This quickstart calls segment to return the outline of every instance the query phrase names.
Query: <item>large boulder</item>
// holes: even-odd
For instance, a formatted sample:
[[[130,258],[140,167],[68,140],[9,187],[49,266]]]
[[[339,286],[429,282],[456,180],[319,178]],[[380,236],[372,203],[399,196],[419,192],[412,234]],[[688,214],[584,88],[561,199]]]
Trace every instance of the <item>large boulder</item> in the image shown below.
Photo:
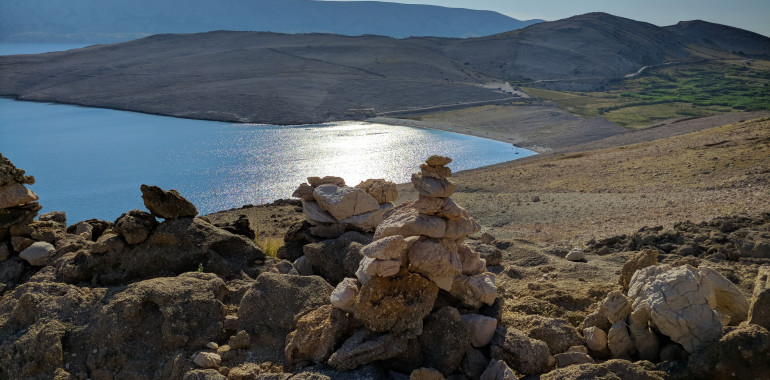
[[[286,337],[285,357],[289,364],[294,364],[307,359],[317,364],[325,362],[333,352],[337,345],[349,328],[351,321],[345,312],[330,305],[324,305],[306,314],[298,320],[296,329]]]
[[[398,334],[408,332],[418,336],[423,330],[423,318],[429,314],[433,306],[439,290],[434,283],[417,274],[405,273],[395,277],[374,277],[362,287],[356,301],[355,317],[366,325],[371,330],[377,332],[391,332]]]
[[[337,220],[342,220],[352,216],[361,214],[373,211],[379,208],[379,203],[375,198],[360,189],[346,186],[342,187],[332,184],[325,184],[317,187],[313,190],[313,195],[319,206],[330,214]]]
[[[744,324],[736,328],[732,329],[717,342],[709,346],[702,352],[690,357],[688,364],[689,377],[696,378],[727,379],[757,379],[766,378],[770,372],[770,332],[761,326],[750,324]]]
[[[436,369],[447,377],[458,368],[463,358],[471,348],[470,335],[457,309],[447,306],[429,315],[425,320],[423,332],[420,336],[420,342],[423,365]]]
[[[145,205],[150,212],[157,217],[167,219],[190,218],[196,216],[198,212],[195,206],[189,201],[179,194],[177,190],[173,189],[166,191],[156,186],[150,186],[143,184],[140,188],[143,200]]]
[[[549,349],[545,342],[531,338],[522,332],[514,328],[498,327],[495,336],[492,341],[491,355],[493,359],[503,360],[509,366],[518,373],[530,375],[539,374],[545,372],[548,366]]]

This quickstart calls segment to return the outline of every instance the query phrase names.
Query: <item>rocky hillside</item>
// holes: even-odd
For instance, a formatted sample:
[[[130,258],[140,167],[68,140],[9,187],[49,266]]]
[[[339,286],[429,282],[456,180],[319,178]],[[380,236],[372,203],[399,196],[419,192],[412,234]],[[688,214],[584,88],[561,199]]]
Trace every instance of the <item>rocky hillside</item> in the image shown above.
[[[299,0],[265,0],[195,1],[167,0],[162,2],[146,0],[119,1],[75,0],[64,2],[52,0],[6,1],[0,4],[0,40],[20,42],[72,42],[113,43],[160,33],[193,33],[220,30],[255,31],[269,31],[287,33],[309,33],[318,32],[348,35],[374,34],[402,38],[412,36],[468,37],[488,35],[521,28],[543,20],[520,21],[495,12],[435,6],[368,1],[338,2]]]
[[[601,13],[593,13],[563,20],[536,24],[521,30],[487,37],[466,39],[428,38],[395,39],[368,35],[356,37],[324,34],[291,35],[249,32],[218,32],[184,35],[158,35],[117,45],[101,46],[35,56],[0,56],[0,94],[24,100],[50,101],[129,110],[191,118],[282,124],[310,123],[361,118],[384,112],[407,110],[442,105],[476,105],[480,102],[512,97],[508,94],[479,87],[484,83],[502,80],[536,86],[575,89],[595,89],[646,66],[693,59],[767,57],[770,39],[741,30],[700,22],[694,27],[665,28]]]

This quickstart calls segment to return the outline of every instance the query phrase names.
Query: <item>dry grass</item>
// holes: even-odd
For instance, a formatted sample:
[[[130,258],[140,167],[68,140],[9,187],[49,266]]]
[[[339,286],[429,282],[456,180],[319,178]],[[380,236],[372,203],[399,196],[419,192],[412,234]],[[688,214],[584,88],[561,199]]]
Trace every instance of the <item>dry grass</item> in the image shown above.
[[[265,254],[267,256],[275,258],[279,248],[284,245],[283,238],[276,237],[262,236],[258,234],[256,235],[255,242]]]

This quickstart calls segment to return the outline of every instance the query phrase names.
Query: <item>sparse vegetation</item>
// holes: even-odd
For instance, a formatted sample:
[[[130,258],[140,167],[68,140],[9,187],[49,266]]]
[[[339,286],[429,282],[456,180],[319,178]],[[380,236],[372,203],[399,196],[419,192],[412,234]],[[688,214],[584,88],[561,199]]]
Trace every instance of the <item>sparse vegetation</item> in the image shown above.
[[[255,242],[265,254],[267,256],[272,257],[276,257],[277,252],[280,247],[283,246],[284,242],[282,238],[269,236],[261,236],[258,232],[255,241]]]
[[[680,117],[695,116],[708,116],[726,112],[770,110],[770,61],[722,60],[659,67],[645,71],[641,76],[621,81],[606,92],[563,92],[529,88],[524,90],[532,95],[550,100],[571,111],[585,117],[601,116],[611,121],[630,128],[640,127],[658,120]]]

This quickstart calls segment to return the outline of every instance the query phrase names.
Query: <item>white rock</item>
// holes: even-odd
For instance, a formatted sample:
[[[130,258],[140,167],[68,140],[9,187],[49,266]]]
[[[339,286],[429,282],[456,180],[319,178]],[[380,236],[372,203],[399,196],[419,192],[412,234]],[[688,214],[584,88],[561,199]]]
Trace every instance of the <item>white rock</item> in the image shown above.
[[[90,224],[83,221],[81,221],[75,225],[75,234],[82,237],[87,240],[91,240],[93,235],[93,226]]]
[[[338,220],[342,220],[352,216],[361,214],[376,210],[380,207],[376,199],[362,190],[357,188],[345,186],[341,187],[331,184],[325,184],[315,188],[313,192],[313,196],[321,207]]]
[[[466,326],[470,334],[473,347],[483,347],[490,343],[494,335],[497,324],[497,319],[477,314],[465,314],[460,317]]]
[[[338,284],[330,296],[330,301],[333,306],[344,311],[352,313],[355,312],[355,301],[360,289],[361,284],[358,280],[351,278],[346,278]]]
[[[729,316],[729,325],[736,325],[746,320],[748,316],[749,306],[749,301],[738,287],[715,270],[710,268],[699,268],[698,271],[701,276],[701,284],[710,289],[709,296],[709,305],[716,311],[722,314]]]
[[[439,238],[445,235],[447,227],[447,223],[443,218],[421,214],[417,210],[410,207],[406,204],[398,207],[393,210],[391,215],[382,221],[377,227],[373,239],[378,240],[387,236],[400,235],[405,237],[416,236],[426,236],[435,238]]]
[[[7,185],[0,187],[0,209],[12,207],[21,205],[38,200],[39,198],[35,193],[28,189],[24,185],[17,183],[12,183]]]
[[[649,310],[645,307],[640,307],[633,311],[628,318],[629,323],[628,330],[635,349],[641,360],[656,361],[660,350],[659,340],[656,334],[649,328]]]
[[[389,260],[382,260],[369,257],[365,257],[360,261],[358,270],[356,273],[357,277],[361,271],[364,274],[369,278],[376,276],[385,277],[390,277],[395,275],[399,272],[401,264],[401,259]]]
[[[565,257],[565,259],[569,261],[581,261],[585,259],[585,252],[581,249],[572,249]]]
[[[327,212],[320,207],[317,202],[312,201],[308,201],[302,200],[303,213],[308,222],[314,225],[323,224],[333,224],[337,223],[337,220]]]
[[[206,352],[199,352],[194,359],[194,363],[200,367],[205,368],[217,368],[220,362],[221,364],[221,359],[220,355],[214,353]]]
[[[382,203],[378,209],[372,211],[349,217],[340,221],[340,223],[344,223],[365,231],[374,231],[376,228],[382,221],[386,212],[394,208],[394,203]]]
[[[607,346],[607,334],[602,330],[595,326],[584,328],[583,333],[587,347],[594,351],[600,351],[604,350]]]
[[[490,362],[486,370],[480,375],[480,380],[517,380],[517,377],[515,373],[505,362],[501,360],[497,360],[493,359]]]
[[[624,321],[631,312],[631,300],[620,292],[617,290],[609,293],[603,301],[601,306],[605,311],[610,324],[613,324],[617,321],[622,320]]]
[[[216,350],[220,347],[219,346],[216,342],[208,342],[206,346],[208,348],[212,350]]]
[[[376,259],[385,260],[402,259],[407,248],[407,244],[403,236],[399,235],[393,235],[373,242],[361,248],[361,253],[365,256]]]
[[[441,289],[448,290],[452,289],[452,279],[462,272],[462,263],[458,253],[456,241],[444,239],[421,238],[408,249],[409,271],[421,274],[435,282]]]
[[[450,292],[454,296],[459,299],[467,306],[474,308],[478,308],[485,304],[492,305],[497,296],[497,288],[495,284],[495,275],[489,272],[473,276],[467,276],[461,275],[455,276]]]
[[[47,260],[49,256],[55,252],[55,247],[49,243],[45,242],[35,242],[23,251],[21,252],[19,256],[33,266],[43,266],[47,265]]]
[[[608,344],[609,348],[612,353],[614,358],[628,358],[633,351],[633,345],[624,321],[618,320],[611,327],[608,334]]]

